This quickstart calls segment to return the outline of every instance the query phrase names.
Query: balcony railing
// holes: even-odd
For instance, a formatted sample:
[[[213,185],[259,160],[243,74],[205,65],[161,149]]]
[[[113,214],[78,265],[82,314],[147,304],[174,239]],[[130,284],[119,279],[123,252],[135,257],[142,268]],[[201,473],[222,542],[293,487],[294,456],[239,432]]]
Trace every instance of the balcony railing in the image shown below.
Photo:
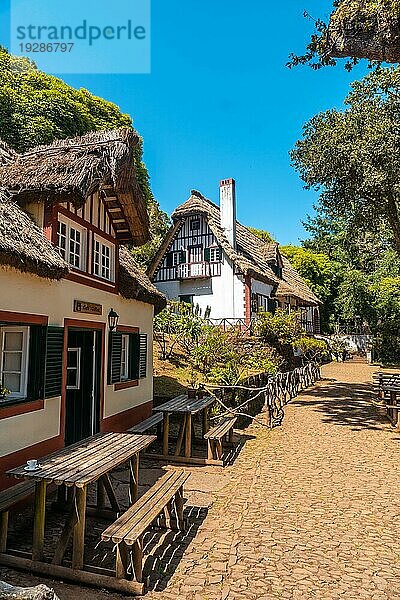
[[[209,262],[199,262],[195,263],[185,263],[178,265],[177,269],[177,273],[178,279],[188,279],[203,278],[207,278],[211,277],[211,270]]]

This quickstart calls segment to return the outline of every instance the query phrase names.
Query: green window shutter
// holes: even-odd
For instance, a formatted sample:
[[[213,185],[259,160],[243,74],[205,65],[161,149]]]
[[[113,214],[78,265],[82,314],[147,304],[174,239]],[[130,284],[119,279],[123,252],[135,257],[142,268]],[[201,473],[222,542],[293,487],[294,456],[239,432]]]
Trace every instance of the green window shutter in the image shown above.
[[[147,334],[140,334],[139,339],[140,339],[139,352],[139,379],[143,379],[147,377],[147,365],[148,343],[148,338]]]
[[[140,337],[138,333],[129,334],[129,380],[135,380],[139,379],[139,371],[140,349]]]
[[[122,345],[122,333],[113,331],[109,333],[108,356],[108,385],[120,382],[121,380],[121,367]]]
[[[173,254],[174,253],[170,252],[166,255],[166,267],[169,268],[173,267]]]
[[[45,372],[46,364],[46,343],[47,326],[31,326],[30,329],[28,359],[28,373],[27,394],[28,400],[36,400],[44,398]]]
[[[204,253],[204,258],[205,262],[210,262],[210,248],[205,248]]]
[[[64,328],[48,326],[47,331],[47,341],[45,375],[45,398],[49,398],[61,396],[62,392],[63,363],[64,347]]]
[[[184,251],[180,251],[179,259],[179,263],[181,264],[186,263],[186,252]]]
[[[222,248],[220,247],[218,247],[217,252],[217,261],[221,262],[222,260]]]

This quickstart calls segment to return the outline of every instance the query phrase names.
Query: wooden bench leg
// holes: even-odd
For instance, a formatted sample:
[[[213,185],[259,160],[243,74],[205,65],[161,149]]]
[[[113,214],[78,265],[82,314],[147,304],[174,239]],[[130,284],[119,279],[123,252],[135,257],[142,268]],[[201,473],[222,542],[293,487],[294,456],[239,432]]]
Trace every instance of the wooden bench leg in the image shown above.
[[[213,460],[214,458],[213,445],[213,441],[210,439],[207,440],[208,456],[208,460]]]
[[[43,552],[45,529],[46,492],[47,485],[45,481],[38,481],[36,484],[35,500],[34,505],[34,515],[33,538],[32,560],[37,561],[41,561],[43,558]]]
[[[105,490],[103,482],[100,479],[97,483],[97,496],[96,501],[97,509],[100,511],[104,509],[105,505]]]
[[[8,529],[9,515],[9,511],[5,511],[1,513],[0,518],[0,553],[4,553],[6,552],[7,542]]]
[[[138,497],[138,491],[139,469],[139,454],[136,454],[130,461],[130,503],[133,504],[137,501]]]
[[[208,412],[208,408],[207,408],[203,410],[202,428],[202,432],[203,438],[206,433],[207,433],[209,429]]]
[[[182,444],[186,426],[186,414],[183,414],[183,419],[180,425],[176,447],[175,456],[179,456],[181,452]]]
[[[175,495],[175,502],[177,517],[178,527],[180,531],[185,531],[184,513],[183,488],[182,486]]]
[[[83,568],[84,560],[85,525],[86,521],[86,508],[87,488],[85,487],[76,489],[76,494],[75,499],[77,515],[77,522],[74,528],[73,537],[73,544],[72,567],[74,569],[80,570]]]
[[[186,418],[185,439],[185,455],[186,459],[191,457],[192,435],[192,417],[191,413],[187,413]]]
[[[172,529],[172,516],[173,518],[172,511],[172,501],[169,501],[166,505],[164,509],[165,525],[166,529]]]
[[[216,452],[217,460],[222,460],[223,451],[222,444],[222,440],[220,439],[221,440],[216,440]]]
[[[135,543],[132,548],[133,560],[133,566],[134,570],[135,578],[138,583],[142,583],[143,575],[143,539],[141,536]]]
[[[127,579],[129,563],[130,561],[129,551],[128,548],[124,542],[117,545],[116,562],[116,579]]]
[[[163,417],[163,454],[164,456],[168,456],[169,428],[169,414],[164,412]]]
[[[233,443],[234,441],[234,431],[233,426],[229,431],[229,443]]]

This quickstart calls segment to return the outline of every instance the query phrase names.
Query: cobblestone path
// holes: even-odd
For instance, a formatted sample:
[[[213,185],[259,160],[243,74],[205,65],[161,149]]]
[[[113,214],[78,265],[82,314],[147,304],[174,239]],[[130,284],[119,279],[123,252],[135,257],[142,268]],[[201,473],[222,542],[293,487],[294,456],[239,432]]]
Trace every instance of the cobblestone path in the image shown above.
[[[231,471],[230,483],[217,493],[208,515],[163,592],[148,594],[149,600],[163,599],[177,600],[249,599],[268,600],[277,598],[294,599],[400,599],[400,581],[399,488],[400,472],[399,449],[400,437],[368,403],[372,368],[360,363],[331,364],[323,369],[324,381],[300,397],[287,408],[283,427],[270,433],[260,426],[253,426],[249,431],[255,436],[246,445]]]
[[[283,427],[271,432],[260,425],[254,425],[246,432],[250,437],[233,465],[222,471],[196,470],[189,485],[189,504],[195,504],[196,488],[212,490],[212,503],[206,516],[199,519],[194,532],[187,542],[182,556],[170,556],[170,573],[164,565],[158,587],[147,594],[146,600],[212,600],[337,599],[400,600],[400,575],[399,492],[400,468],[399,451],[400,437],[370,404],[372,368],[363,363],[330,364],[323,369],[324,380],[287,407]],[[53,582],[61,600],[117,599],[121,596]],[[16,579],[14,572],[8,571],[8,582]],[[20,583],[28,585],[28,578],[25,574]]]

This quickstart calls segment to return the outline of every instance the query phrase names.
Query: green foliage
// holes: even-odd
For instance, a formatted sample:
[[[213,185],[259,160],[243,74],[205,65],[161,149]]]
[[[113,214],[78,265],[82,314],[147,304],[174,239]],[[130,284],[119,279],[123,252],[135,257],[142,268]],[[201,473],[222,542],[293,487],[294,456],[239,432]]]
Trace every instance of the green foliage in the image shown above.
[[[394,46],[398,41],[398,23],[400,16],[400,0],[333,0],[333,9],[328,24],[320,19],[314,20],[315,26],[315,31],[303,55],[291,54],[288,66],[308,65],[315,70],[325,66],[336,66],[338,57],[349,57],[344,67],[350,71],[360,58],[369,58],[369,67],[377,65],[377,60],[383,61],[388,58],[387,45],[390,41]],[[310,15],[305,11],[304,16],[311,19]],[[389,62],[398,62],[393,59]],[[400,49],[396,53],[400,53]]]
[[[400,176],[400,156],[398,149],[400,142],[399,112],[400,104],[400,67],[376,70],[360,81],[352,84],[352,90],[346,99],[346,109],[342,111],[331,110],[313,117],[304,128],[303,140],[298,141],[292,155],[292,161],[308,188],[313,188],[320,192],[319,204],[320,214],[328,219],[339,219],[345,222],[345,233],[362,236],[383,230],[389,233],[389,237],[400,256],[399,184]]]
[[[154,332],[155,340],[159,345],[161,352],[161,360],[171,359],[177,344],[185,352],[190,353],[197,345],[205,323],[201,317],[197,314],[190,305],[178,302],[170,302],[167,307],[154,318]]]
[[[255,334],[264,342],[279,350],[288,345],[292,346],[299,338],[302,333],[299,314],[295,311],[289,313],[279,307],[274,314],[267,312],[261,313],[255,327]]]
[[[37,145],[48,144],[57,139],[79,136],[94,130],[108,130],[126,126],[132,126],[131,116],[122,113],[116,105],[93,95],[85,89],[74,89],[59,79],[39,71],[34,63],[28,59],[11,56],[5,49],[0,47],[0,138],[18,152],[23,152]],[[143,248],[134,251],[140,261],[147,264],[153,256],[161,238],[167,230],[169,223],[167,216],[161,211],[151,192],[148,173],[142,159],[142,143],[136,149],[134,160],[139,185],[148,205],[151,223],[151,241]]]
[[[376,323],[375,327],[376,335],[375,349],[380,360],[386,363],[393,363],[398,364],[400,361],[400,277],[388,277],[380,280],[373,288],[376,294],[374,305],[376,312]]]
[[[321,310],[321,326],[323,331],[329,331],[331,317],[334,311],[334,303],[336,292],[340,279],[340,266],[338,262],[330,259],[328,255],[321,252],[315,252],[307,247],[288,246],[284,246],[279,249],[291,262],[295,268],[307,283],[312,291],[320,298],[323,303]]]
[[[252,227],[248,227],[249,231],[266,243],[271,243],[275,241],[271,235],[270,234],[270,233],[264,230],[258,229]]]
[[[329,349],[326,342],[309,336],[303,335],[296,343],[296,347],[302,351],[304,357],[309,361],[315,361],[319,363],[323,362],[329,358]]]

